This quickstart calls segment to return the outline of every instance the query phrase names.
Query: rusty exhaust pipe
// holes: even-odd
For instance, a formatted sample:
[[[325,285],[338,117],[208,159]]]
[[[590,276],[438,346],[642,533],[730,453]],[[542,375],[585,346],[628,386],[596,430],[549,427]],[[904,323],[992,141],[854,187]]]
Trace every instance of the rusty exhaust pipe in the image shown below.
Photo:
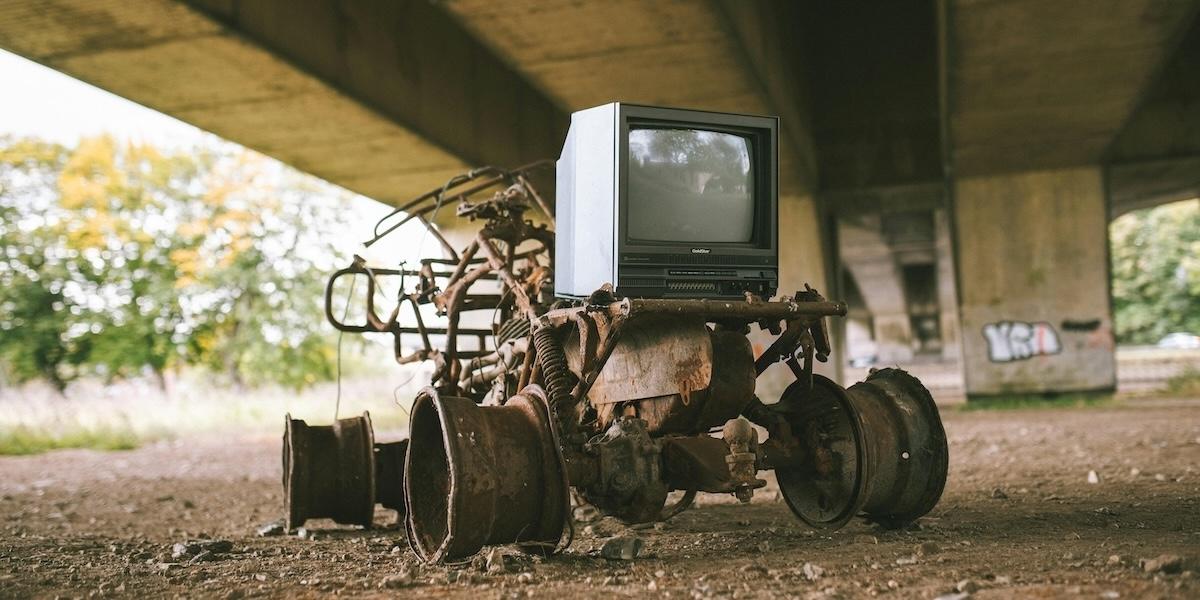
[[[478,406],[470,399],[440,395],[430,387],[419,393],[411,412],[411,431],[404,473],[404,488],[407,511],[405,520],[409,543],[416,554],[425,562],[459,561],[470,557],[487,545],[518,543],[526,550],[551,551],[559,544],[570,509],[564,462],[552,433],[545,393],[533,384],[500,406]]]

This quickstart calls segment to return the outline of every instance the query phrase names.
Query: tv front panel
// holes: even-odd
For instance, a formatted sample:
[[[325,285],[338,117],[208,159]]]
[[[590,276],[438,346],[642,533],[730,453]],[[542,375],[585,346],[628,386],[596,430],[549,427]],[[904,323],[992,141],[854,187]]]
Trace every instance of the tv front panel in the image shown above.
[[[638,297],[741,298],[747,291],[764,297],[774,294],[777,278],[777,118],[773,118],[612,103],[574,113],[567,138],[557,166],[555,292],[561,297],[585,297],[605,283],[612,283],[618,295]]]

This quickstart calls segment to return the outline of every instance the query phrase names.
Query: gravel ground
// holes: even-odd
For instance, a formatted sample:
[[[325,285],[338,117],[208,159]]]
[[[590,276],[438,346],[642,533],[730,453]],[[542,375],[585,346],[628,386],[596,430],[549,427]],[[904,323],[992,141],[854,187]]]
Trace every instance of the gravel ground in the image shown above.
[[[884,532],[858,521],[833,534],[811,531],[791,516],[772,484],[745,507],[714,497],[658,527],[631,531],[610,518],[583,528],[566,554],[540,561],[502,551],[504,568],[489,572],[484,561],[455,568],[418,566],[387,510],[376,514],[380,528],[363,532],[310,521],[309,536],[258,537],[256,529],[281,515],[278,437],[193,439],[123,452],[59,451],[37,456],[0,458],[0,595],[4,597],[274,597],[414,595],[461,598],[646,596],[693,597],[1060,597],[1200,597],[1200,400],[1138,400],[1111,407],[1065,410],[944,412],[951,453],[950,480],[940,505],[914,529]],[[635,535],[645,541],[642,555],[633,561],[610,561],[600,557],[600,546],[612,535]]]

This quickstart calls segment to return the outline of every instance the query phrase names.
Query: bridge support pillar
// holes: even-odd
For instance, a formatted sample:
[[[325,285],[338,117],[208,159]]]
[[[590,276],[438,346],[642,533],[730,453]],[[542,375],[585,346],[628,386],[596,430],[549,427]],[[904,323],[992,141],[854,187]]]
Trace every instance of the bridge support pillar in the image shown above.
[[[1101,168],[1086,167],[957,179],[954,184],[954,225],[956,229],[963,363],[968,399],[994,395],[1105,391],[1115,389],[1115,359],[1108,256],[1107,204]]]

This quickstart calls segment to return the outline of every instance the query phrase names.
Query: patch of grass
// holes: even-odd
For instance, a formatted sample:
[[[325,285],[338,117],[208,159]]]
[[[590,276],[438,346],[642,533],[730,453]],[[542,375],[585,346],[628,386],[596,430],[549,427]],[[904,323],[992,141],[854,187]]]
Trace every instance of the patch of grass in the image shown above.
[[[1115,402],[1113,394],[1108,393],[1066,393],[1062,394],[1023,394],[1001,395],[991,397],[973,398],[959,407],[960,411],[997,410],[1046,409],[1079,408],[1110,406]]]
[[[1167,382],[1164,390],[1167,395],[1179,397],[1200,397],[1200,370],[1194,367],[1190,367],[1182,372],[1170,378]]]
[[[130,429],[117,427],[79,428],[57,431],[39,428],[23,426],[0,430],[0,455],[26,455],[59,449],[75,448],[101,450],[129,450],[138,447],[145,439]]]
[[[151,381],[129,380],[107,385],[97,380],[78,380],[62,395],[45,384],[33,383],[17,387],[0,387],[0,455],[30,454],[63,448],[86,448],[102,450],[124,450],[158,440],[219,433],[223,435],[277,435],[283,430],[285,413],[316,426],[332,423],[337,384],[319,384],[301,391],[273,386],[242,390],[214,386],[198,373],[188,374],[175,381],[167,393]],[[401,371],[393,375],[343,381],[340,418],[355,417],[369,409],[376,437],[383,442],[397,437],[407,424],[407,409],[428,374],[422,371],[415,375]]]

